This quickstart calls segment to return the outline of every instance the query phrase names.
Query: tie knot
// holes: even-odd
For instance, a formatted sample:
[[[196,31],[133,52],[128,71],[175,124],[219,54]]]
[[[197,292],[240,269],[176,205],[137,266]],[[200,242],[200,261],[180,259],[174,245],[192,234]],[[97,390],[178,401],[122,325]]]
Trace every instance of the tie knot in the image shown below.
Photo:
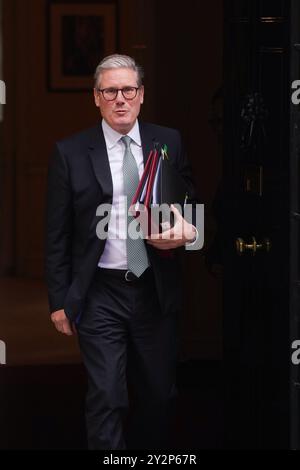
[[[124,135],[121,139],[122,141],[125,145],[126,149],[128,149],[130,145],[132,139],[127,134],[125,137]]]

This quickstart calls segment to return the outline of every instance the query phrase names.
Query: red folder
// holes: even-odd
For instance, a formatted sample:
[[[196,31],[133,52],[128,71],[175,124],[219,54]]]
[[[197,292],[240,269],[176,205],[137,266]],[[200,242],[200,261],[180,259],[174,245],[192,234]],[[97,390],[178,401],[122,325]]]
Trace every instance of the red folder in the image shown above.
[[[186,183],[178,172],[176,168],[170,163],[166,153],[157,143],[154,149],[150,151],[143,174],[135,193],[131,203],[131,214],[139,218],[143,232],[148,235],[162,232],[161,222],[164,220],[157,221],[157,218],[151,217],[151,210],[154,211],[154,207],[163,204],[169,205],[178,203],[183,207],[188,194]]]
[[[150,167],[152,162],[152,157],[154,152],[155,151],[151,150],[146,163],[143,174],[142,175],[141,180],[140,180],[137,188],[133,198],[131,204],[134,205],[138,202],[140,202],[139,199],[140,196],[143,190],[145,185],[147,182],[147,178],[149,174]]]

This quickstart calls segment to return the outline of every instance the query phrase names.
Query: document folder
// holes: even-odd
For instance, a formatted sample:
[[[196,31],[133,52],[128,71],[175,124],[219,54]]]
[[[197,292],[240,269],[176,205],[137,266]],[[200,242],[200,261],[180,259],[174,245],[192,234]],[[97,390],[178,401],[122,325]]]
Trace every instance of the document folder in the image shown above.
[[[149,154],[144,171],[131,203],[131,210],[132,214],[139,218],[144,232],[146,231],[149,236],[152,233],[160,233],[164,230],[162,223],[169,222],[172,227],[174,223],[174,217],[170,208],[171,204],[179,204],[183,210],[186,201],[188,196],[188,189],[184,180],[178,171],[170,161],[167,153],[166,146],[162,147],[157,142]]]

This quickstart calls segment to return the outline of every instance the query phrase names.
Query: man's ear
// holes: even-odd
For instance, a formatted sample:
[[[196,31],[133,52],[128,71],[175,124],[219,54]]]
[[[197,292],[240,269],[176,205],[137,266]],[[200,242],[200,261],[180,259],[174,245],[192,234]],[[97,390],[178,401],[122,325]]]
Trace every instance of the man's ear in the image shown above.
[[[100,101],[99,91],[98,93],[95,87],[94,89],[94,99],[96,107],[100,107],[100,106],[99,99]]]
[[[144,100],[144,88],[143,84],[140,88],[140,103],[143,104]]]

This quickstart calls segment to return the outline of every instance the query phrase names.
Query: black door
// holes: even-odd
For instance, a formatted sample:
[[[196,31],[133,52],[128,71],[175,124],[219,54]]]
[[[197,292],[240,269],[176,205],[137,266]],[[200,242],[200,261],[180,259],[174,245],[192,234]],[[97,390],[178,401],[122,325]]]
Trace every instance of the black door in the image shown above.
[[[300,303],[300,230],[300,188],[299,183],[300,177],[299,168],[300,146],[300,102],[299,98],[300,62],[300,4],[298,0],[292,0],[291,5],[291,52],[290,66],[292,90],[290,109],[290,205],[290,315],[290,339],[292,352],[291,359],[290,392],[290,447],[293,449],[300,449],[300,337],[300,311],[299,307]]]
[[[226,446],[233,448],[289,448],[291,444],[290,425],[290,325],[289,302],[289,213],[290,207],[289,184],[290,154],[290,84],[291,0],[225,0],[224,69],[224,173],[217,204],[219,213],[224,265],[224,304],[225,412]]]

